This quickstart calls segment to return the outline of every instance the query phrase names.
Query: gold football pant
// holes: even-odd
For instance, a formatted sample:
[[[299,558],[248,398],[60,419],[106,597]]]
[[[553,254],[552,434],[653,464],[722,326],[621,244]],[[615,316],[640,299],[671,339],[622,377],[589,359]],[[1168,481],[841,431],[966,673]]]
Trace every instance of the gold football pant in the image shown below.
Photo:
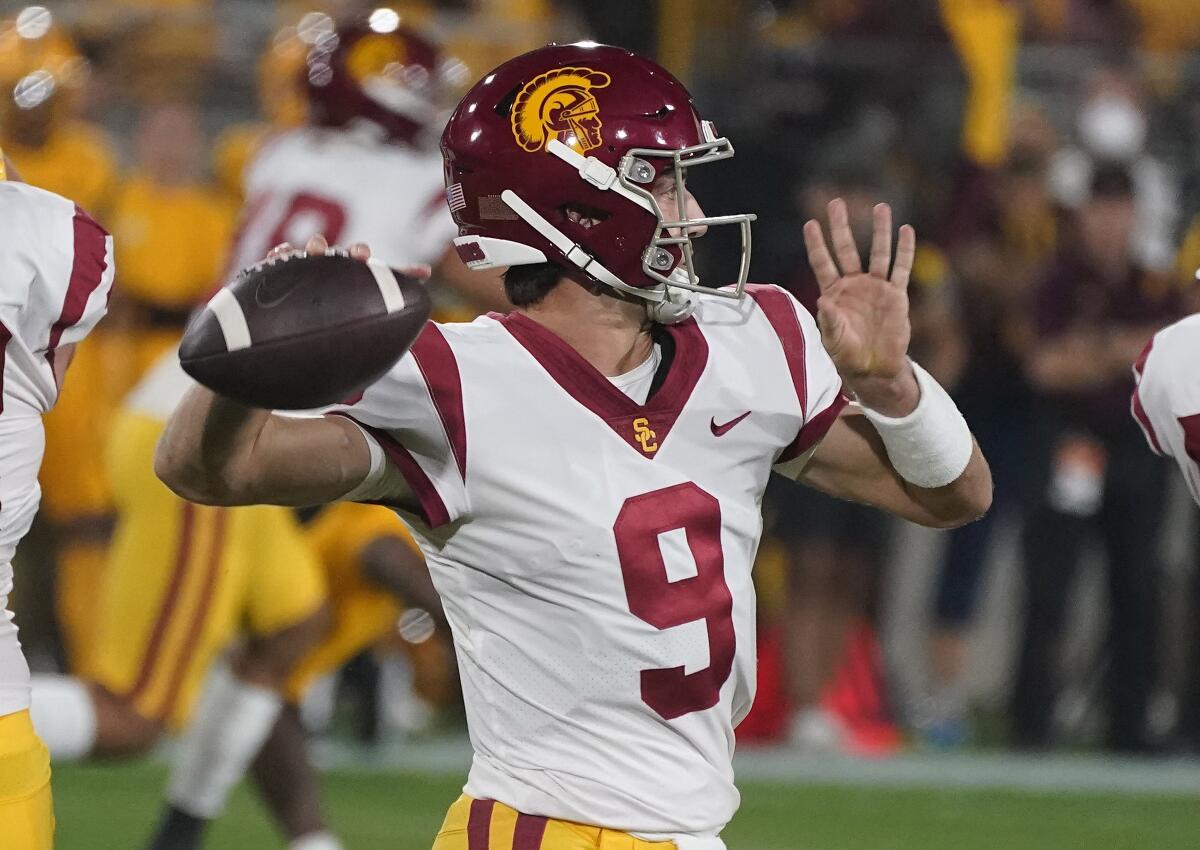
[[[49,753],[34,731],[29,713],[25,710],[0,717],[0,845],[6,850],[52,850],[55,825],[51,794]]]
[[[648,842],[622,832],[522,814],[498,802],[487,800],[476,800],[464,795],[452,805],[433,845],[433,850],[676,850],[674,842]]]

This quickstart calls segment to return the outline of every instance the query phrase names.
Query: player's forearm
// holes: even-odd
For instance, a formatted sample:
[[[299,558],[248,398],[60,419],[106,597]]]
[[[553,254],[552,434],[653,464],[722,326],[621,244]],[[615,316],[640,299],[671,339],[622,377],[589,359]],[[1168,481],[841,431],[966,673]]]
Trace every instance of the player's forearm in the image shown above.
[[[168,487],[182,498],[205,504],[245,504],[253,501],[252,481],[246,470],[246,460],[271,415],[269,411],[249,407],[218,395],[203,387],[198,386],[191,389],[171,416],[158,445],[155,460],[155,473]]]
[[[942,487],[922,487],[905,480],[893,463],[878,431],[858,409],[848,407],[831,429],[800,476],[801,481],[834,497],[870,505],[922,526],[945,529],[957,527],[977,519],[990,508],[992,494],[991,472],[977,445],[971,443],[970,456],[961,472]]]
[[[921,516],[913,520],[928,527],[948,529],[958,527],[980,518],[991,506],[993,486],[990,468],[977,444],[973,444],[970,461],[960,476],[948,485],[930,489],[919,487],[909,482],[899,479],[908,498],[921,509]]]

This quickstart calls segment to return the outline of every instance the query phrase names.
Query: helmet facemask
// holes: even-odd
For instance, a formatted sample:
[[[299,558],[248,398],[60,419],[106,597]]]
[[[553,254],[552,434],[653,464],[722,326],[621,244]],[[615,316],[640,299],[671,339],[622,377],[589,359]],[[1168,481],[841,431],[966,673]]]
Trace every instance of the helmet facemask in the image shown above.
[[[735,151],[727,138],[717,137],[710,122],[704,121],[702,125],[705,141],[693,146],[672,150],[633,148],[623,156],[618,167],[618,178],[622,186],[645,200],[658,219],[657,233],[643,254],[642,268],[646,275],[668,287],[738,299],[742,299],[748,276],[752,246],[750,223],[757,219],[755,214],[739,214],[690,218],[687,211],[686,173],[688,169],[732,158]],[[696,227],[708,228],[723,225],[737,225],[741,232],[741,248],[738,276],[731,288],[716,289],[702,285],[696,267],[691,232]],[[660,174],[671,173],[675,182],[675,209],[664,210],[650,189]],[[652,165],[655,159],[671,161],[660,170]],[[679,252],[678,259],[671,247]]]

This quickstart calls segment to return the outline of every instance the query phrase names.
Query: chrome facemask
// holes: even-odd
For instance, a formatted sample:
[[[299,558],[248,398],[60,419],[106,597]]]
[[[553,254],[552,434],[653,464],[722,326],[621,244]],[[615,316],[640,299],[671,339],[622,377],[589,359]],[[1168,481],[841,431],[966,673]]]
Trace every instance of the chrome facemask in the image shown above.
[[[688,169],[732,158],[735,152],[728,138],[718,137],[711,122],[703,121],[702,126],[705,141],[696,145],[674,150],[643,148],[630,149],[618,165],[618,178],[622,187],[645,200],[658,219],[657,234],[643,254],[643,271],[650,277],[666,286],[741,300],[748,277],[751,254],[751,223],[758,217],[754,214],[739,214],[689,219],[686,208],[686,173]],[[741,252],[738,276],[732,287],[719,289],[702,286],[696,269],[690,230],[697,227],[712,227],[737,224],[741,233]],[[650,189],[659,173],[651,161],[655,159],[669,159],[676,186],[676,209],[664,212]],[[667,246],[678,246],[682,256],[679,263]]]

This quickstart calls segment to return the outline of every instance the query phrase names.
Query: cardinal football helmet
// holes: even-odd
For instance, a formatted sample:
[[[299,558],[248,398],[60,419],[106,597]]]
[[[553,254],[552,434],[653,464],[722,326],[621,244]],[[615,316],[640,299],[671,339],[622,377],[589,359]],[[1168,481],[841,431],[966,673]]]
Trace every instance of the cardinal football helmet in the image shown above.
[[[312,41],[305,69],[312,123],[322,126],[343,127],[365,120],[379,126],[390,141],[414,142],[444,115],[444,92],[453,85],[453,74],[460,65],[444,58],[435,45],[401,23],[398,13],[381,7],[367,17],[350,20],[325,29],[301,34]]]
[[[451,116],[442,138],[449,206],[461,230],[455,246],[468,267],[483,268],[550,262],[563,266],[566,274],[590,284],[600,284],[651,301],[651,317],[661,321],[677,320],[690,312],[691,291],[741,298],[749,270],[752,214],[688,218],[684,182],[688,169],[733,157],[733,145],[699,117],[689,91],[665,69],[622,48],[586,43],[542,47],[499,66],[471,89]],[[724,225],[741,228],[741,266],[734,286],[719,290],[701,287],[693,258],[691,230]],[[650,190],[664,174],[675,178],[677,204],[664,210]]]

